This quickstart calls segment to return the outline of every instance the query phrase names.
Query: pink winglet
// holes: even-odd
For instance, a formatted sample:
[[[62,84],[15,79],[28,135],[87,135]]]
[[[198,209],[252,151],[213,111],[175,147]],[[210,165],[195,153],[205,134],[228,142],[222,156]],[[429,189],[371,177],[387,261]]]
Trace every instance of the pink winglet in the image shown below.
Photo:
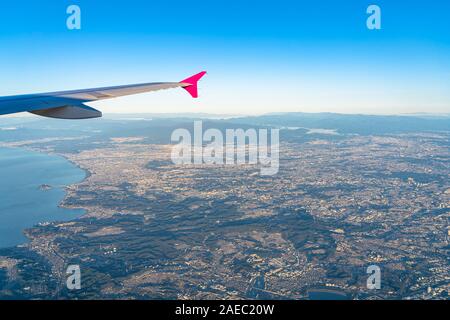
[[[180,83],[185,84],[187,85],[182,88],[189,92],[193,98],[198,98],[198,82],[206,73],[206,71],[203,71],[191,77],[180,82]]]

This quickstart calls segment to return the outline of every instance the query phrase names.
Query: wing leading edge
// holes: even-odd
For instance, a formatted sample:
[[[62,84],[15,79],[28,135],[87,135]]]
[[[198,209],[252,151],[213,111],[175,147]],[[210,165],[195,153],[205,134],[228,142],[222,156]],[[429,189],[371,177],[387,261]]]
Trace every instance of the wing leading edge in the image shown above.
[[[207,72],[202,72],[180,82],[170,82],[150,83],[120,86],[58,92],[4,97],[0,97],[0,115],[22,112],[29,112],[37,115],[54,118],[65,119],[82,119],[97,118],[102,116],[101,112],[86,105],[85,103],[136,94],[176,88],[182,88],[189,92],[193,98],[198,98],[198,82]]]

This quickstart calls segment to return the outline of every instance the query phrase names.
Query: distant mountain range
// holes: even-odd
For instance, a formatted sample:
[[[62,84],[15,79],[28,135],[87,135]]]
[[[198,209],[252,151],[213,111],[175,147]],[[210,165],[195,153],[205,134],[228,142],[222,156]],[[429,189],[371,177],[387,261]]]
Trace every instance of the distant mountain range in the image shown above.
[[[411,132],[436,131],[450,131],[450,116],[424,115],[419,116],[407,115],[390,116],[388,115],[357,115],[326,113],[286,113],[282,114],[271,114],[255,117],[234,118],[232,122],[242,122],[246,124],[279,126],[282,127],[299,127],[313,129],[319,129],[336,130],[341,133],[372,134],[402,133]]]
[[[187,113],[183,114],[108,114],[102,119],[78,121],[65,121],[49,119],[27,117],[19,118],[0,118],[0,140],[16,140],[20,137],[34,138],[46,136],[52,131],[52,136],[76,136],[83,132],[94,132],[98,131],[98,135],[115,133],[119,135],[135,134],[149,137],[158,136],[167,130],[169,138],[172,128],[191,127],[194,120],[203,120],[205,127],[210,127],[222,129],[231,128],[269,127],[286,128],[316,133],[325,132],[335,132],[341,134],[379,135],[388,134],[450,131],[450,115],[415,114],[411,115],[360,115],[325,113],[282,113],[253,116],[214,115],[205,113]]]

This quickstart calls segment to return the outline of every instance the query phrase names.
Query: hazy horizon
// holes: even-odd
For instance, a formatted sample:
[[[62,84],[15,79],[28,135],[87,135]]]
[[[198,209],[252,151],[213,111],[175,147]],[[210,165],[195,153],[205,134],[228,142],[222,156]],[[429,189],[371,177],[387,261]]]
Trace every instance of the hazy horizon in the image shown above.
[[[195,112],[109,112],[103,113],[103,117],[114,116],[154,116],[158,117],[165,116],[174,116],[181,117],[189,115],[194,115],[202,117],[206,117],[210,116],[215,117],[249,117],[270,116],[277,115],[300,114],[312,115],[315,114],[326,114],[345,115],[378,116],[412,116],[410,117],[419,116],[427,116],[446,117],[450,116],[450,112],[446,113],[421,112],[413,113],[362,113],[326,112],[327,111],[319,112],[292,111],[290,112],[278,112],[256,113],[229,113]],[[0,116],[0,118],[33,118],[40,119],[43,117],[24,112]]]

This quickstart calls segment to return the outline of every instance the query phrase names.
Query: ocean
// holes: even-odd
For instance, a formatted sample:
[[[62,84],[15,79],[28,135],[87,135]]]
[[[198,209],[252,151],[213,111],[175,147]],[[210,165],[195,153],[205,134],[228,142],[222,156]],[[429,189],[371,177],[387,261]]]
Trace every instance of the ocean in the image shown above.
[[[54,155],[50,155],[18,148],[0,148],[0,248],[10,247],[25,243],[27,240],[23,233],[24,229],[31,227],[41,222],[66,221],[73,219],[83,214],[83,210],[71,210],[57,207],[65,196],[65,186],[80,182],[86,177],[86,173],[75,165],[62,157]]]

